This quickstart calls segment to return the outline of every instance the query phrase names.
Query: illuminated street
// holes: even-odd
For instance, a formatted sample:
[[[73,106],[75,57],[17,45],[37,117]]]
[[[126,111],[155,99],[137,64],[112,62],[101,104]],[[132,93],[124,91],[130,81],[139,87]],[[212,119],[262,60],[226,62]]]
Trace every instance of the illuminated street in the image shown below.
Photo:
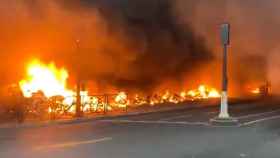
[[[274,104],[270,106],[258,105],[253,103],[246,105],[235,105],[230,108],[230,113],[241,121],[243,127],[213,127],[208,124],[208,119],[217,115],[217,108],[213,107],[205,108],[196,108],[166,112],[126,117],[122,117],[109,120],[91,121],[83,123],[76,123],[64,125],[51,125],[46,127],[20,128],[0,129],[1,137],[0,152],[1,158],[20,157],[33,158],[37,157],[46,158],[44,157],[90,158],[95,157],[102,158],[115,157],[113,158],[139,157],[168,158],[172,157],[181,158],[201,158],[228,157],[226,158],[247,157],[262,158],[269,153],[271,156],[276,158],[280,153],[278,149],[279,137],[280,106]]]
[[[280,18],[280,0],[131,0],[0,0],[0,158],[279,158],[280,152]]]

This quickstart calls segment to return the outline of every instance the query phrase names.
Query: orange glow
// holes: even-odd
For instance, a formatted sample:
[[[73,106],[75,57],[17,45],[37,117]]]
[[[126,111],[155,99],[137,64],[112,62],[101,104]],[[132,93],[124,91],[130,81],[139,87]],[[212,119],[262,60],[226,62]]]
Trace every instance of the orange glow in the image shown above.
[[[187,94],[185,91],[182,91],[180,94],[181,97],[184,98],[188,95]]]
[[[256,88],[252,90],[251,89],[251,93],[256,94],[260,94],[260,88]]]
[[[219,98],[220,96],[219,92],[214,88],[210,88],[207,86],[203,85],[199,85],[198,89],[191,90],[187,92],[187,95],[192,98],[194,99],[198,99],[203,98],[203,99],[210,98]]]
[[[62,68],[57,68],[55,64],[54,63],[46,64],[43,63],[38,60],[33,60],[27,67],[27,74],[26,79],[20,80],[19,85],[22,91],[24,96],[28,98],[32,97],[34,94],[40,91],[43,92],[44,96],[50,99],[55,96],[60,96],[64,97],[62,102],[66,107],[68,110],[68,112],[74,113],[75,111],[75,105],[72,104],[76,101],[75,92],[71,90],[66,88],[67,79],[68,77],[68,73],[66,69]],[[53,109],[49,106],[47,111],[50,113],[52,112],[56,112],[56,109]],[[81,92],[82,98],[87,98],[82,95],[88,95],[83,92]]]
[[[128,95],[124,92],[120,92],[120,94],[119,92],[115,98],[115,101],[118,107],[123,107],[121,108],[127,107],[127,106],[129,103],[127,96]]]

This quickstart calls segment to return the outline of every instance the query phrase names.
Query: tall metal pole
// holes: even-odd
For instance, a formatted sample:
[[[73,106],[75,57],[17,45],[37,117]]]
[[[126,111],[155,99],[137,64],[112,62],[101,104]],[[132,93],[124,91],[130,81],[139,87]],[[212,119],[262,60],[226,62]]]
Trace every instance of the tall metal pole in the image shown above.
[[[230,25],[227,23],[225,23],[221,25],[221,37],[223,48],[223,52],[222,75],[222,86],[221,99],[220,112],[218,116],[212,119],[210,119],[211,124],[221,126],[234,126],[238,125],[238,120],[229,116],[228,109],[228,83],[227,64],[227,46],[228,46],[230,42],[230,37],[229,39],[230,33]]]
[[[228,94],[227,88],[228,90],[228,85],[227,68],[227,44],[223,44],[223,56],[222,73],[222,87],[221,100],[221,104],[219,118],[229,118],[228,109],[228,97],[227,92]]]
[[[228,109],[228,102],[227,93],[228,85],[227,68],[227,46],[228,46],[230,42],[229,43],[230,29],[230,25],[227,23],[225,23],[221,25],[221,38],[223,46],[223,56],[222,73],[222,87],[221,100],[221,104],[219,118],[229,118]]]
[[[80,95],[81,87],[81,82],[80,73],[80,69],[78,65],[78,63],[75,64],[77,64],[76,68],[78,69],[76,71],[77,75],[77,79],[76,83],[77,81],[76,85],[77,83],[76,94],[76,117],[80,117],[82,116],[81,105],[81,93]],[[77,51],[79,54],[80,48],[80,41],[78,40],[76,40]]]

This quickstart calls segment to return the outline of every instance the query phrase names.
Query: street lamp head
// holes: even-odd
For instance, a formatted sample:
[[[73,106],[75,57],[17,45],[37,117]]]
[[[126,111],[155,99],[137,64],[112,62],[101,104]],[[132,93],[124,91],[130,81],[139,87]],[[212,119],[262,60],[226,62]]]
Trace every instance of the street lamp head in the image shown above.
[[[230,24],[228,23],[223,23],[221,26],[221,40],[223,45],[229,45],[230,43],[230,36],[229,38],[230,34]]]

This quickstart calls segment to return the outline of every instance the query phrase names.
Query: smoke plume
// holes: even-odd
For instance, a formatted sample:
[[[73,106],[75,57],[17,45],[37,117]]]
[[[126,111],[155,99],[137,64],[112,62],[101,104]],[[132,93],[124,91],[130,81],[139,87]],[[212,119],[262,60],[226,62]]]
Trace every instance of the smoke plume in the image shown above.
[[[229,54],[229,78],[231,89],[241,92],[240,90],[251,84],[260,85],[267,81],[272,83],[272,91],[277,93],[277,87],[280,87],[278,74],[279,72],[279,58],[275,55],[279,48],[278,44],[280,31],[279,31],[278,27],[280,20],[280,16],[276,13],[279,9],[279,1],[273,0],[269,0],[265,1],[259,0],[244,1],[240,0],[226,0],[202,1],[204,0],[192,1],[176,0],[175,9],[176,14],[179,20],[186,25],[191,25],[192,29],[207,41],[207,46],[214,54],[220,60],[222,52],[219,39],[219,25],[224,22],[229,22],[231,25],[231,42]]]
[[[0,37],[1,65],[2,85],[16,82],[25,75],[24,65],[32,58],[38,58],[46,62],[53,61],[59,65],[68,68],[70,75],[70,79],[74,81],[77,75],[81,76],[84,81],[92,84],[96,91],[100,91],[113,88],[128,90],[152,91],[156,89],[179,88],[185,88],[194,86],[200,83],[206,83],[220,88],[221,47],[219,36],[219,25],[223,22],[230,22],[232,29],[231,43],[229,53],[229,73],[230,89],[235,93],[250,83],[260,84],[268,79],[276,87],[278,83],[277,72],[278,62],[276,58],[279,32],[277,28],[280,18],[277,13],[279,2],[271,0],[267,1],[256,0],[250,1],[237,0],[233,1],[227,0],[223,1],[217,0],[206,1],[200,0],[135,0],[131,1],[123,0],[105,0],[101,1],[93,0],[68,1],[64,0],[60,1],[52,0],[45,1],[33,0],[11,0],[0,3]]]

